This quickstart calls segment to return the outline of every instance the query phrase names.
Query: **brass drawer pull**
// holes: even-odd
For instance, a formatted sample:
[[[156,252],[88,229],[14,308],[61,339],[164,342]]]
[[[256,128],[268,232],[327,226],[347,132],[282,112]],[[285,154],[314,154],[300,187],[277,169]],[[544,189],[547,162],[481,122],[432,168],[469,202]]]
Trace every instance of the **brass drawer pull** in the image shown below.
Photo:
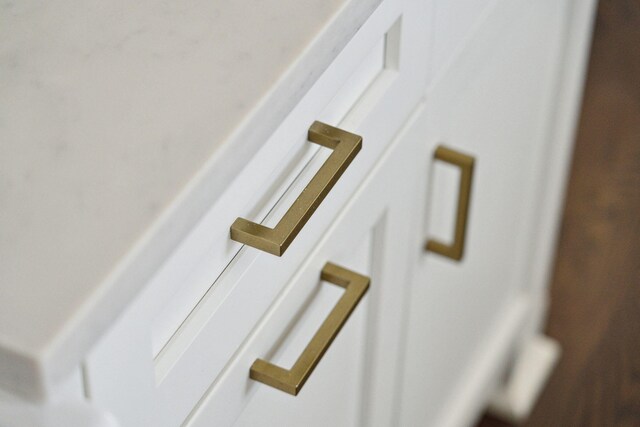
[[[245,244],[278,256],[282,256],[288,247],[360,150],[362,145],[362,137],[328,125],[317,121],[308,130],[308,140],[333,150],[333,152],[273,229],[242,218],[237,218],[231,226],[230,235],[232,240]]]
[[[326,263],[321,272],[321,280],[326,281],[345,288],[345,292],[330,313],[292,367],[288,370],[258,358],[250,367],[250,378],[268,385],[290,394],[297,395],[353,311],[368,289],[370,281],[368,277],[356,273],[331,263]]]
[[[468,217],[475,159],[471,156],[467,155],[461,153],[443,146],[438,146],[434,154],[433,158],[459,167],[461,172],[458,199],[455,230],[455,237],[454,241],[450,246],[430,238],[425,245],[425,251],[431,251],[458,261],[462,259],[464,251],[466,232]]]

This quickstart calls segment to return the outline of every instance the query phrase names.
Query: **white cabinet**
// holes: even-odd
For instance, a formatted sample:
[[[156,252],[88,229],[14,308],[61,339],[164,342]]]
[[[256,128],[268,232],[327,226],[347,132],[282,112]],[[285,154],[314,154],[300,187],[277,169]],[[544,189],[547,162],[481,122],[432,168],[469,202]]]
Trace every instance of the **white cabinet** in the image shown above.
[[[76,319],[54,339],[93,344],[68,350],[81,356],[72,373],[46,396],[46,402],[24,404],[29,416],[45,420],[49,402],[81,401],[103,420],[117,420],[121,427],[292,426],[468,426],[484,407],[517,352],[520,342],[540,327],[545,289],[528,276],[547,266],[551,251],[541,250],[553,237],[557,215],[548,214],[538,222],[536,210],[545,193],[561,194],[565,162],[547,163],[549,153],[568,151],[569,137],[555,137],[573,121],[579,89],[565,87],[563,80],[582,72],[584,52],[564,61],[565,45],[585,45],[591,3],[574,0],[508,1],[383,0],[379,2],[357,0],[337,10],[325,27],[343,32],[323,31],[288,69],[284,65],[271,92],[255,100],[256,116],[248,115],[229,138],[269,134],[260,145],[226,145],[214,155],[184,198],[176,197],[161,226],[155,224],[117,272],[140,291],[118,288],[119,302],[109,321],[90,310],[118,302],[100,298],[106,290],[96,285],[94,297],[68,318]],[[362,136],[362,150],[346,159],[334,156],[344,132]],[[451,257],[425,250],[427,240],[443,242],[463,251]],[[266,230],[278,228],[281,222],[289,228],[285,254]],[[370,279],[367,292],[360,299],[348,282]],[[154,241],[167,242],[163,232],[177,243],[164,252],[148,249]],[[236,217],[253,222],[254,229],[239,239]],[[38,363],[26,366],[25,377],[44,382]],[[278,119],[275,123],[258,123],[256,118],[270,108]],[[0,425],[11,411],[0,393]],[[207,183],[220,191],[210,197],[197,192]],[[330,130],[318,137],[315,121],[327,123]],[[184,211],[190,214],[172,223],[173,214]],[[267,252],[257,249],[267,240],[273,249]],[[243,167],[230,173],[224,162]],[[321,276],[334,263],[342,268]],[[289,104],[284,92],[300,101]],[[575,19],[570,8],[584,10]]]
[[[466,225],[463,257],[459,260],[427,250],[413,254],[414,267],[402,400],[401,425],[459,425],[470,422],[486,402],[495,383],[477,376],[495,377],[501,355],[513,350],[518,335],[523,329],[535,298],[529,291],[529,282],[521,275],[527,264],[530,248],[531,207],[545,170],[541,155],[547,147],[559,67],[558,61],[568,2],[500,1],[493,5],[489,15],[428,93],[428,107],[415,138],[427,146],[427,156],[421,169],[421,198],[416,207],[420,210],[420,245],[431,239],[451,244],[454,240],[461,174],[459,169],[434,157],[437,147],[445,146],[473,157],[475,164],[471,177],[471,194],[468,215],[461,214]]]

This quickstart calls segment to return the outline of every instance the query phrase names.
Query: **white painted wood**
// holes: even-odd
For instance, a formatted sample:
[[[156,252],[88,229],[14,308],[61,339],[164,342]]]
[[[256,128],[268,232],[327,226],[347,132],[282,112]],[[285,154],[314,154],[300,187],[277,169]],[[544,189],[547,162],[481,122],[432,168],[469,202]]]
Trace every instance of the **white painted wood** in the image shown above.
[[[87,426],[94,427],[117,427],[114,418],[102,409],[90,404],[87,400],[84,391],[83,375],[81,369],[77,368],[63,380],[56,384],[50,395],[45,400],[38,402],[23,399],[15,394],[0,390],[0,427],[52,427],[61,425],[75,427]]]
[[[71,385],[78,379],[79,375],[75,374],[69,379],[69,383],[58,389],[55,401],[36,403],[25,400],[0,390],[0,426],[6,427],[120,427],[115,418],[105,410],[77,396],[74,391],[78,388]]]
[[[84,385],[84,376],[81,368],[77,368],[73,373],[57,384],[53,393],[49,397],[49,401],[54,403],[69,402],[78,402],[86,400]]]
[[[487,14],[487,8],[497,0],[431,0],[434,4],[433,11],[431,18],[433,25],[433,43],[430,53],[433,59],[430,73],[431,79],[435,78],[444,71],[470,38],[473,37],[474,30],[483,22]]]
[[[87,382],[91,399],[112,410],[125,425],[175,425],[181,423],[219,374],[284,285],[327,229],[389,143],[419,98],[426,77],[426,58],[415,54],[421,44],[409,42],[426,38],[426,28],[420,25],[419,14],[423,4],[415,1],[388,0],[381,5],[314,87],[252,161],[202,222],[209,224],[193,231],[195,246],[183,245],[97,346],[86,361]],[[278,174],[279,154],[311,144],[305,142],[307,126],[316,118],[364,135],[364,148],[281,259],[248,247],[242,248],[221,274],[215,268],[216,253],[231,253],[229,248],[238,245],[228,240],[228,227],[238,215],[252,219],[262,211],[269,222],[290,206],[317,167],[323,162],[321,151],[314,155],[290,183],[282,183],[285,193],[266,199],[255,190],[273,185],[272,171],[264,172],[266,164]],[[187,317],[154,360],[152,328],[164,305],[190,285],[186,279],[197,281],[201,293],[194,298]],[[394,55],[385,55],[385,67],[357,100],[345,111],[340,89],[362,62],[384,40],[385,46],[395,49]]]
[[[233,425],[237,427],[263,425],[301,426],[356,425],[360,422],[364,393],[363,384],[368,366],[366,343],[367,335],[372,335],[367,320],[372,316],[370,298],[366,294],[298,396],[294,397],[260,384],[249,384],[242,378],[241,384],[250,389],[247,405]],[[324,319],[340,297],[341,289],[318,281],[318,271],[303,276],[295,275],[290,286],[307,288],[306,301],[297,299],[298,306],[291,306],[288,302],[276,303],[275,309],[290,315],[290,323],[272,321],[258,327],[258,332],[274,339],[273,348],[265,353],[253,348],[248,353],[267,359],[280,366],[291,367]],[[372,276],[372,263],[379,260],[381,242],[375,242],[374,234],[380,234],[378,227],[385,227],[383,223],[374,225],[365,236],[352,236],[356,241],[350,243],[351,247],[336,248],[343,253],[339,264],[359,273]],[[202,425],[210,424],[216,420],[203,419],[198,422]],[[239,370],[247,369],[246,365],[239,364]],[[309,284],[300,282],[309,278]]]
[[[62,426],[69,427],[120,427],[114,417],[85,403],[63,404],[43,407],[31,404],[20,405],[18,404],[7,405],[4,403],[0,403],[0,420],[2,427],[58,427]]]
[[[465,257],[459,263],[432,253],[421,254],[415,261],[415,277],[410,300],[410,314],[400,410],[400,425],[468,425],[481,410],[488,397],[480,384],[469,380],[468,367],[477,365],[494,333],[498,317],[521,297],[530,302],[525,285],[517,280],[525,264],[521,255],[528,247],[525,234],[528,203],[535,195],[533,182],[538,181],[545,171],[531,163],[547,144],[548,115],[553,105],[549,95],[555,89],[558,55],[562,48],[567,2],[499,1],[490,6],[486,17],[429,90],[423,137],[429,157],[440,143],[476,157],[476,163],[467,233]],[[435,171],[442,167],[430,161],[423,166],[422,231],[416,246],[431,236],[451,235],[457,186],[456,180]],[[500,371],[497,360],[507,361],[505,354],[516,343],[508,341],[489,363],[496,374]],[[482,378],[486,386],[496,379],[488,375]]]
[[[529,416],[560,355],[560,345],[554,340],[542,335],[536,335],[528,340],[517,357],[506,381],[493,393],[488,409],[491,414],[512,423],[520,423],[526,420]]]
[[[564,44],[558,57],[556,85],[550,94],[552,107],[547,112],[547,123],[546,136],[549,142],[539,154],[537,170],[541,177],[536,181],[535,198],[531,199],[526,209],[530,252],[525,256],[532,261],[522,271],[520,281],[527,282],[532,292],[538,292],[543,294],[542,298],[546,298],[546,287],[549,282],[564,203],[564,197],[570,170],[571,155],[578,121],[596,11],[597,0],[572,0],[567,2],[568,12],[565,17],[564,28]]]
[[[505,367],[510,361],[509,357],[512,351],[514,343],[519,339],[523,323],[527,320],[531,302],[527,296],[521,295],[504,305],[503,309],[497,312],[491,328],[491,332],[479,346],[472,360],[468,365],[460,367],[459,376],[462,380],[456,384],[454,394],[456,399],[450,399],[444,403],[433,425],[445,427],[464,426],[471,426],[477,421],[485,406],[488,397],[497,386]],[[430,425],[425,422],[423,425]]]

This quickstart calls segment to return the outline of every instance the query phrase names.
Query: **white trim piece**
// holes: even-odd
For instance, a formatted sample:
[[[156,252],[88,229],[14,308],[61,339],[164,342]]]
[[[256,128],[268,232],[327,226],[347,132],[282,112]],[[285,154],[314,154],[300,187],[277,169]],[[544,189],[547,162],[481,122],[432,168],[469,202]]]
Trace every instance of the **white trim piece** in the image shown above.
[[[489,405],[488,410],[491,414],[499,418],[512,423],[520,423],[528,418],[560,356],[561,351],[560,346],[555,340],[540,334],[533,337],[524,345],[522,351],[517,359],[506,383],[495,392]]]

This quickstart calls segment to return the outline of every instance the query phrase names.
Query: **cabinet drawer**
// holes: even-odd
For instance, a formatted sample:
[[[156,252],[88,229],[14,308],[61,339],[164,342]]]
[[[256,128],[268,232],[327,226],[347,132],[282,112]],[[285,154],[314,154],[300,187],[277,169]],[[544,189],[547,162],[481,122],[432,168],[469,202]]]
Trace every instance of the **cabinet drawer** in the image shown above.
[[[417,1],[386,0],[373,14],[259,152],[247,156],[247,165],[228,189],[180,245],[112,328],[92,351],[86,362],[86,381],[92,400],[114,413],[123,425],[180,425],[195,406],[287,282],[291,275],[304,261],[371,169],[420,97],[425,75],[422,56],[413,54],[423,33],[419,23]],[[363,136],[363,147],[281,258],[229,239],[230,226],[239,216],[272,228],[302,192],[331,152],[307,141],[308,128],[316,119]]]

